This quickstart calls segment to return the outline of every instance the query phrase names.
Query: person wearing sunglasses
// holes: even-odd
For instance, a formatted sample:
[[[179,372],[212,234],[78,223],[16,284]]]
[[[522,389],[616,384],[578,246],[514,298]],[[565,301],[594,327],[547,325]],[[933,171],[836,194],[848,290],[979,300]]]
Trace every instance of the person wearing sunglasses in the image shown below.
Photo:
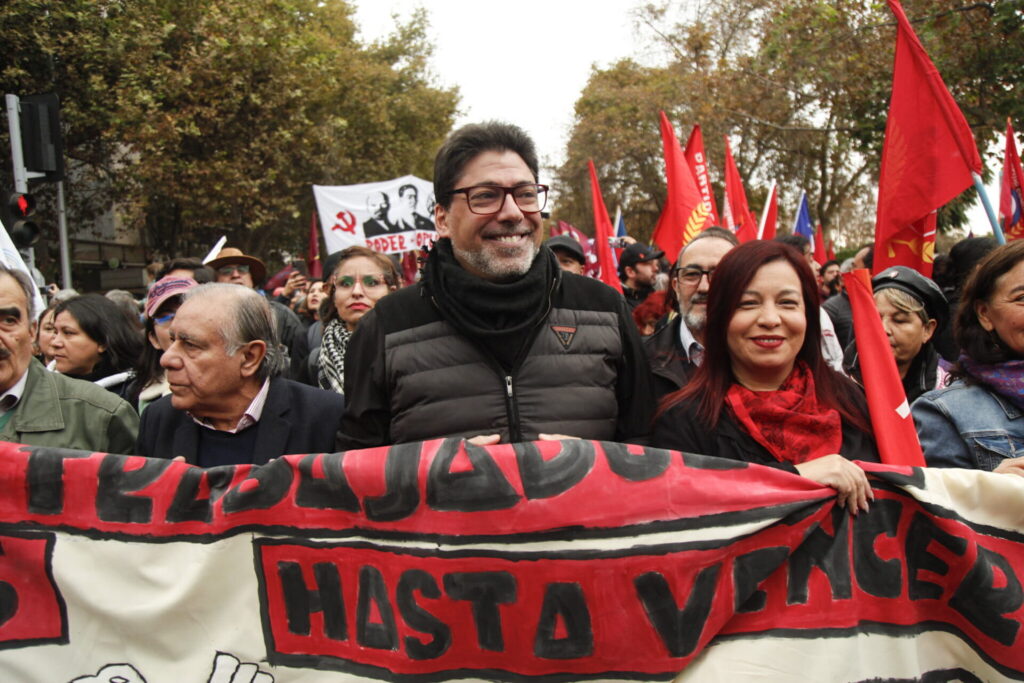
[[[451,134],[436,155],[434,169],[434,220],[439,238],[428,255],[421,281],[378,300],[375,307],[364,314],[347,348],[344,383],[346,406],[337,448],[345,450],[445,437],[463,437],[479,444],[511,443],[569,436],[614,441],[642,438],[648,431],[653,410],[648,367],[638,333],[621,294],[597,280],[562,271],[552,250],[541,245],[548,186],[538,182],[538,160],[533,141],[517,126],[495,121],[465,126]]]
[[[342,250],[329,282],[328,294],[321,304],[320,317],[323,327],[323,337],[320,347],[313,352],[316,356],[316,378],[321,389],[328,389],[343,394],[345,356],[349,341],[359,322],[367,312],[374,308],[379,299],[398,288],[401,277],[394,263],[385,255],[361,246],[353,246]]]

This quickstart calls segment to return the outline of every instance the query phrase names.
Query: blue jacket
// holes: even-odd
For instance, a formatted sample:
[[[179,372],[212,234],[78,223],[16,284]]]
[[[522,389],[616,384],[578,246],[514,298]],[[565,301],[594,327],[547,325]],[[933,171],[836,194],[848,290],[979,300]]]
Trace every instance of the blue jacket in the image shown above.
[[[926,393],[913,403],[912,412],[923,451],[928,465],[940,467],[956,467],[992,471],[1003,459],[1024,456],[1024,413],[1012,403],[981,385],[966,383],[962,380],[957,380],[947,387]]]

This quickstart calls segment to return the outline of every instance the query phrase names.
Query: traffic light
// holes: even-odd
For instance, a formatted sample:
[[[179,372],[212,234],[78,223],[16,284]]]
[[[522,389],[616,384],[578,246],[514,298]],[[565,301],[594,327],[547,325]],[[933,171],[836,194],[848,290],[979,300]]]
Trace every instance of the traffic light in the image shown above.
[[[13,192],[8,193],[3,208],[3,214],[2,219],[4,226],[16,247],[21,248],[26,248],[35,244],[39,236],[39,228],[33,219],[35,213],[36,203],[33,195]]]

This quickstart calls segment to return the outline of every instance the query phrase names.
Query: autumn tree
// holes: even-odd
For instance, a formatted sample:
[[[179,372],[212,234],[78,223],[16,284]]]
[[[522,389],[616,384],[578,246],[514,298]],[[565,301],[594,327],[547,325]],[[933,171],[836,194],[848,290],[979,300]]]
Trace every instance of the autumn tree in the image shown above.
[[[641,9],[638,21],[664,49],[660,66],[632,66],[644,78],[622,79],[623,89],[616,93],[612,76],[622,70],[621,63],[595,72],[577,103],[575,123],[564,163],[557,175],[568,191],[559,203],[559,217],[589,227],[588,196],[580,200],[579,159],[593,157],[603,179],[606,175],[630,190],[629,201],[622,202],[632,234],[646,240],[653,224],[649,207],[659,208],[665,194],[656,112],[665,109],[683,141],[694,123],[700,122],[720,197],[724,137],[728,134],[753,207],[759,210],[771,179],[778,179],[783,194],[782,219],[790,221],[800,190],[808,191],[814,215],[841,238],[856,242],[872,235],[876,184],[891,82],[895,21],[884,4],[859,0],[792,0],[788,2],[711,0],[700,3],[666,3]],[[1024,109],[1015,93],[1024,77],[1020,57],[1021,2],[974,3],[957,7],[938,0],[908,0],[904,5],[926,47],[973,127],[981,150],[998,134],[1006,115],[1018,117]],[[964,220],[964,201],[954,202],[940,216],[940,225],[961,225]],[[614,145],[603,144],[608,129],[621,131]],[[619,149],[630,150],[629,165],[622,165]],[[619,196],[606,190],[606,201],[612,205]],[[602,106],[628,99],[634,106]]]
[[[431,52],[424,13],[417,13],[384,41],[367,45],[358,41],[351,6],[339,0],[257,0],[241,3],[230,0],[35,1],[12,0],[0,12],[4,35],[16,38],[12,61],[0,74],[6,92],[56,91],[61,97],[68,142],[67,155],[87,180],[71,185],[73,206],[83,213],[115,205],[125,225],[140,231],[149,246],[169,254],[202,252],[221,234],[247,251],[266,255],[274,249],[297,250],[305,241],[313,205],[310,184],[344,184],[380,180],[411,172],[430,178],[432,153],[453,124],[457,93],[436,87],[426,64]],[[94,188],[101,188],[100,197],[88,197]]]

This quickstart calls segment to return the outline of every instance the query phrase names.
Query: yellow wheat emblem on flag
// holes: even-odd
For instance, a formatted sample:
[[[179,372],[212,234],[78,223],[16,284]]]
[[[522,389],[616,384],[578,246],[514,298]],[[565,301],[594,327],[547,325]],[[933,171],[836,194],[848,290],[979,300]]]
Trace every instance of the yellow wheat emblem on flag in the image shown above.
[[[934,240],[923,239],[919,238],[915,238],[907,240],[891,239],[887,244],[887,254],[889,258],[894,258],[896,254],[895,245],[904,245],[921,258],[924,263],[932,263],[934,259]]]
[[[683,245],[688,244],[702,229],[710,212],[707,206],[703,202],[699,202],[693,211],[690,216],[684,229],[683,240]]]

